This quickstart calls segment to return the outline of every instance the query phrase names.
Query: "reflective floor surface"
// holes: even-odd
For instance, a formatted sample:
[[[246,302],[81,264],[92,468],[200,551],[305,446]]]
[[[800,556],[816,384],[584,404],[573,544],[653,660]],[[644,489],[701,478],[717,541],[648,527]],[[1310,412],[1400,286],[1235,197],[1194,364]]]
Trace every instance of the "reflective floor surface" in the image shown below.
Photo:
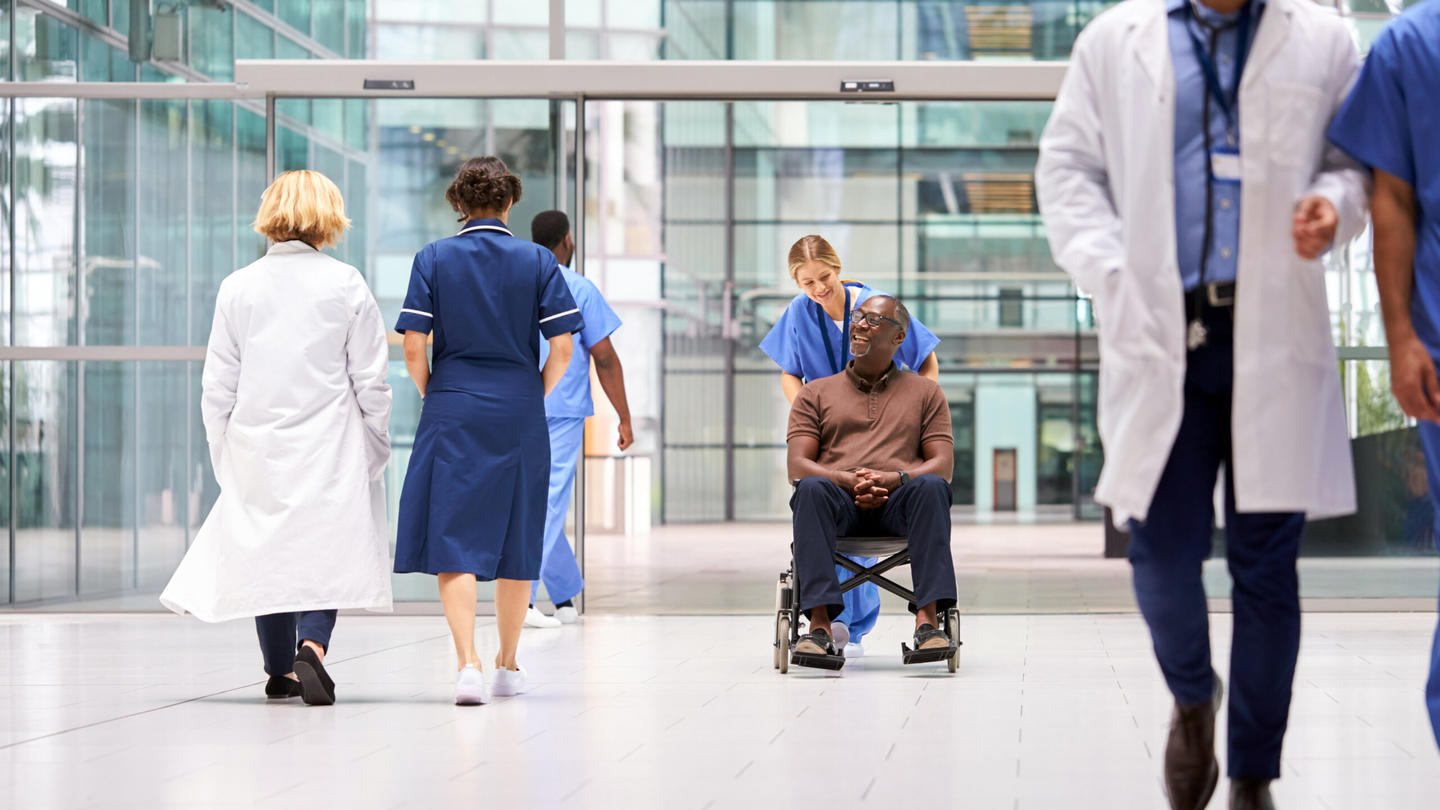
[[[771,609],[777,573],[788,564],[790,527],[781,523],[718,523],[663,526],[631,535],[590,532],[586,541],[586,608],[591,614],[759,614]],[[1008,523],[980,524],[955,522],[952,543],[960,606],[969,613],[1135,612],[1128,561],[1103,558],[1103,527],[1095,522]],[[1440,558],[1429,554],[1413,557],[1301,558],[1299,565],[1302,595],[1308,610],[1337,611],[1434,611]],[[152,564],[134,590],[107,592],[103,584],[83,588],[83,598],[34,601],[1,610],[95,612],[162,610],[157,598],[170,573]],[[415,574],[395,576],[395,593],[399,612],[438,614],[434,577]],[[1212,559],[1205,564],[1205,584],[1215,609],[1228,610],[1229,578],[1224,559]],[[905,606],[888,598],[881,603],[884,611],[903,611]],[[908,568],[895,571],[896,580],[908,582]],[[73,579],[73,573],[61,572],[50,579]],[[489,600],[489,586],[481,585],[481,599]]]
[[[758,616],[592,616],[562,630],[526,631],[521,654],[535,681],[532,693],[469,709],[450,705],[453,657],[443,622],[436,617],[342,615],[329,660],[340,701],[330,708],[266,704],[252,624],[242,621],[213,626],[170,615],[9,614],[0,619],[0,808],[178,807],[478,808],[792,808],[798,806],[908,808],[1163,808],[1159,771],[1170,701],[1149,651],[1146,629],[1135,614],[967,616],[961,671],[948,676],[940,665],[902,668],[897,650],[908,631],[906,617],[886,615],[865,645],[869,654],[835,676],[808,670],[782,676],[771,669],[769,618]],[[1307,615],[1282,779],[1275,790],[1281,808],[1433,808],[1440,793],[1440,761],[1422,709],[1422,685],[1435,614],[1321,613]],[[1229,616],[1213,620],[1216,650],[1228,650]],[[493,623],[481,620],[482,649],[494,650]]]

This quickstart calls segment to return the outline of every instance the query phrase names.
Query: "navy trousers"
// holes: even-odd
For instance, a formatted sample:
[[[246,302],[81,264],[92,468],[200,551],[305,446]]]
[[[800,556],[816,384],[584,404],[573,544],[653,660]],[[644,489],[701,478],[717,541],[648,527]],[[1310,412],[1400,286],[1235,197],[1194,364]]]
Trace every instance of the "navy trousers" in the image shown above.
[[[1432,502],[1435,506],[1435,526],[1434,537],[1440,541],[1440,425],[1421,421],[1419,425],[1419,434],[1425,458],[1428,486]],[[1436,741],[1440,746],[1440,624],[1437,625],[1432,645],[1430,668],[1425,694],[1426,704]]]
[[[804,478],[797,485],[791,499],[796,576],[799,588],[799,606],[808,618],[811,610],[824,605],[833,620],[843,611],[840,583],[833,557],[839,536],[908,536],[911,573],[918,606],[936,602],[941,612],[955,604],[957,591],[950,546],[951,526],[950,515],[951,491],[948,483],[938,475],[920,475],[892,493],[884,505],[871,511],[857,508],[851,495],[829,480],[818,477]]]
[[[1220,464],[1230,467],[1233,363],[1233,325],[1229,308],[1210,308],[1205,315],[1210,338],[1205,346],[1190,352],[1186,371],[1184,413],[1181,426],[1144,524],[1132,519],[1130,555],[1137,601],[1150,630],[1158,663],[1178,704],[1204,704],[1211,699],[1213,684],[1206,595],[1202,581],[1202,563],[1210,556],[1214,518],[1214,493]],[[1233,626],[1229,694],[1227,774],[1232,778],[1278,779],[1282,742],[1286,729],[1300,634],[1300,613],[1296,560],[1305,517],[1298,513],[1236,513],[1232,477],[1227,474],[1225,495],[1227,564],[1233,580]]]
[[[300,643],[306,640],[314,641],[327,651],[337,616],[337,610],[318,610],[293,613],[283,613],[264,615],[255,617],[256,626],[263,657],[265,673],[271,676],[283,676],[293,672],[294,660]]]

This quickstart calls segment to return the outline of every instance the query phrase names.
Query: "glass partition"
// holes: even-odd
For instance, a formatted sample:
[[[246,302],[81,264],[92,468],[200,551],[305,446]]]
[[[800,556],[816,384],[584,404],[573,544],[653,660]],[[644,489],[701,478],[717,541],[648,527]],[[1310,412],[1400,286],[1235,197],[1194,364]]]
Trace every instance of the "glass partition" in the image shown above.
[[[660,323],[659,484],[656,520],[670,522],[788,518],[783,449],[787,412],[776,365],[757,346],[797,291],[784,262],[790,243],[811,232],[825,236],[841,255],[844,276],[898,295],[942,340],[937,354],[958,437],[954,502],[965,511],[989,513],[996,507],[990,473],[996,449],[1016,450],[1019,460],[1018,511],[1066,516],[1095,514],[1089,496],[1098,463],[1091,392],[1097,365],[1091,312],[1050,258],[1034,201],[1033,167],[1049,103],[1026,102],[861,104],[826,102],[676,102],[587,103],[602,138],[624,138],[623,165],[593,163],[587,212],[624,212],[614,219],[592,215],[586,267],[604,288],[624,273],[627,290],[637,274],[656,276],[664,315]]]

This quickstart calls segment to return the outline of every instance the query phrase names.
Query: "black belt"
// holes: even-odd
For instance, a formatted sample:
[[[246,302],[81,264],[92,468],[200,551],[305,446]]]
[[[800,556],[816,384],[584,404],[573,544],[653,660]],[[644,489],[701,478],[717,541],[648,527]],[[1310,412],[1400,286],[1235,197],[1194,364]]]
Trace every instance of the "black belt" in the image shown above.
[[[1233,307],[1235,300],[1236,286],[1235,282],[1218,282],[1204,285],[1204,302],[1211,308],[1228,308]]]

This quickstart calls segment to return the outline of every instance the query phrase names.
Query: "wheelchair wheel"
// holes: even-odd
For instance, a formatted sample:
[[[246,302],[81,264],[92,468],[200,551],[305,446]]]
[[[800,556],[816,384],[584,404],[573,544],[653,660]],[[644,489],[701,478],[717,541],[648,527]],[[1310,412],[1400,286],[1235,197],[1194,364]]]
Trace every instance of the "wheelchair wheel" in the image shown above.
[[[959,647],[961,643],[960,636],[960,615],[958,609],[950,608],[946,614],[946,633],[957,647],[955,653],[947,662],[948,671],[953,674],[958,670],[960,655]]]
[[[790,617],[782,612],[777,619],[775,655],[775,664],[782,675],[788,673],[789,658]]]

